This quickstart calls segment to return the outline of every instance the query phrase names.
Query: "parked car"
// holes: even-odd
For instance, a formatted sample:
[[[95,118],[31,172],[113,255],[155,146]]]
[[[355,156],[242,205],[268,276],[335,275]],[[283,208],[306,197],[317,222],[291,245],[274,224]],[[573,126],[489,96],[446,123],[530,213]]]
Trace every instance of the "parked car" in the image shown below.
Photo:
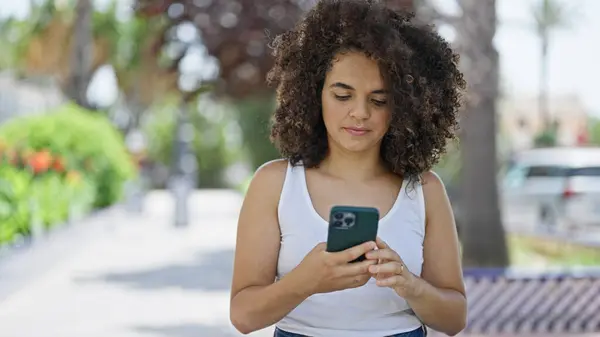
[[[541,230],[557,233],[567,233],[582,229],[600,228],[600,148],[547,148],[527,150],[516,155],[500,186],[503,217],[506,230],[536,232]]]

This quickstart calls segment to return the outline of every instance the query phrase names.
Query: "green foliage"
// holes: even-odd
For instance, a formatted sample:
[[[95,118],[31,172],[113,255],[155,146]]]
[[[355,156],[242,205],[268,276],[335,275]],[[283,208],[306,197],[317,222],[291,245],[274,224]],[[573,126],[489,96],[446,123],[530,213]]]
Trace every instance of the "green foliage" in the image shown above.
[[[79,217],[88,213],[93,207],[104,207],[114,203],[120,199],[124,182],[135,175],[135,168],[126,150],[121,136],[104,115],[91,113],[76,105],[68,104],[46,114],[14,119],[0,127],[0,244],[13,241],[16,237],[31,235],[33,223],[48,228],[64,222],[71,217]]]
[[[577,23],[577,19],[581,13],[577,11],[577,7],[571,5],[567,5],[559,1],[553,0],[539,0],[534,3],[531,8],[531,13],[533,17],[536,31],[542,38],[546,37],[550,31],[561,28],[570,28]]]
[[[0,168],[1,179],[0,184],[0,218],[0,244],[11,241],[16,234],[25,234],[29,233],[29,226],[31,215],[29,208],[29,201],[27,197],[27,193],[31,177],[29,173],[3,164]]]
[[[236,102],[236,109],[238,121],[242,131],[243,143],[253,169],[257,169],[261,165],[266,162],[280,157],[278,152],[269,139],[270,129],[270,122],[272,113],[275,108],[275,100],[271,97],[255,97],[246,99]]]
[[[536,147],[551,147],[556,145],[557,143],[557,138],[556,131],[554,130],[549,129],[538,134],[534,140],[534,143]]]
[[[4,19],[0,19],[0,44],[3,48],[0,54],[0,69],[11,69],[19,71],[25,66],[23,57],[29,48],[31,41],[42,33],[54,19],[65,20],[71,19],[74,13],[73,6],[57,8],[54,1],[33,2],[30,14],[24,18],[8,17]]]
[[[149,51],[147,47],[150,41],[157,40],[157,35],[161,32],[165,25],[164,20],[158,19],[147,19],[134,16],[123,19],[118,19],[116,1],[113,1],[106,11],[95,11],[93,19],[93,28],[95,36],[104,38],[108,40],[110,44],[112,52],[110,57],[113,67],[119,71],[135,71],[140,65],[142,57],[142,53]]]
[[[510,249],[512,265],[527,267],[553,267],[560,266],[564,267],[583,266],[597,266],[600,262],[600,249],[590,246],[586,246],[566,241],[531,236],[511,234],[507,236]]]
[[[190,105],[189,115],[190,121],[194,127],[193,132],[193,149],[198,163],[199,187],[205,188],[225,187],[223,172],[230,163],[231,153],[227,145],[226,129],[229,123],[224,111],[214,108],[209,108],[205,111],[195,109]],[[145,125],[145,132],[148,136],[148,152],[151,159],[169,167],[173,160],[173,146],[178,110],[177,103],[171,102],[156,108]]]
[[[94,207],[103,207],[113,204],[121,198],[123,183],[134,176],[135,169],[126,149],[121,135],[102,114],[93,114],[74,104],[67,104],[48,114],[16,119],[9,122],[0,127],[0,138],[8,147],[30,151],[39,151],[46,150],[63,157],[68,165],[84,172],[96,186],[97,190]]]
[[[96,195],[96,188],[91,180],[85,179],[76,171],[65,172],[54,170],[49,170],[40,175],[25,167],[18,167],[4,155],[0,164],[0,214],[0,244],[13,241],[17,236],[29,236],[32,230],[31,225],[36,221],[43,227],[48,228],[64,222],[71,216],[85,214],[91,209]]]
[[[31,40],[36,34],[34,23],[27,20],[21,20],[13,18],[8,18],[4,19],[0,19],[0,43],[3,47],[2,51],[0,54],[0,70],[5,69],[10,69],[17,70],[22,66],[21,62]]]
[[[461,167],[461,155],[458,144],[458,140],[449,144],[447,150],[446,154],[443,155],[437,165],[432,170],[437,173],[445,184],[448,186],[457,186],[459,183]]]
[[[590,118],[590,120],[588,124],[589,126],[589,138],[590,144],[598,146],[600,146],[600,119],[598,118]]]
[[[105,11],[94,10],[92,17],[92,30],[94,37],[99,38],[106,38],[110,41],[114,41],[118,39],[119,35],[119,28],[122,22],[119,21],[117,15],[117,5],[116,1],[112,1],[109,5]]]

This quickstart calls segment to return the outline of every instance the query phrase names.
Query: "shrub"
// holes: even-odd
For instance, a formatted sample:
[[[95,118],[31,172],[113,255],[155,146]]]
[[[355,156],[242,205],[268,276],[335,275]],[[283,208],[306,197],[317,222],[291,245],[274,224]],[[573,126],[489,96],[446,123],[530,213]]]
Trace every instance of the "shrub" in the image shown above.
[[[113,204],[121,198],[124,182],[135,175],[135,167],[125,147],[122,137],[104,115],[89,112],[75,105],[68,104],[46,114],[13,119],[0,127],[0,244],[13,241],[17,237],[31,235],[34,223],[47,228],[63,222],[72,217],[80,217],[94,208],[103,207]]]
[[[557,136],[555,131],[551,130],[547,130],[542,132],[535,136],[534,143],[536,147],[551,147],[556,146],[557,142]]]
[[[123,185],[125,181],[133,177],[135,173],[135,167],[125,147],[122,136],[104,115],[89,112],[74,104],[67,104],[48,114],[15,119],[5,124],[0,127],[0,140],[4,143],[4,147],[23,154],[28,162],[29,167],[34,174],[49,170],[49,165],[61,165],[70,167],[84,174],[95,186],[96,190],[94,202],[94,207],[105,207],[116,202],[121,198]],[[50,157],[56,159],[50,163]],[[48,181],[52,179],[47,177]]]
[[[5,151],[2,155],[0,167],[0,244],[11,241],[17,236],[29,236],[32,230],[31,225],[37,223],[46,228],[65,221],[70,217],[86,213],[91,209],[96,193],[95,186],[89,179],[85,179],[79,172],[60,165],[60,157],[52,156],[47,152],[23,154],[12,151]],[[51,158],[45,162],[40,161],[39,157]]]

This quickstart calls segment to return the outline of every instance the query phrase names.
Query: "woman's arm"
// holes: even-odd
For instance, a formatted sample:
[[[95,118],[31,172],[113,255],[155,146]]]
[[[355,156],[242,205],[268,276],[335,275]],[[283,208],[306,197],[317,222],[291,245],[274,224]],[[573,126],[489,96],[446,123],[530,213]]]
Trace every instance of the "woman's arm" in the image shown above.
[[[277,264],[280,245],[280,233],[277,214],[277,208],[283,183],[285,178],[287,161],[275,161],[267,164],[257,171],[249,187],[239,215],[233,277],[231,290],[230,319],[233,325],[242,333],[246,334],[269,326],[279,321],[305,299],[309,296],[292,277],[285,277],[275,283]]]
[[[417,315],[424,323],[437,331],[445,333],[452,336],[457,334],[465,328],[467,317],[467,304],[460,257],[459,244],[453,213],[443,184],[439,177],[433,172],[429,172],[424,175],[424,190],[426,210],[426,233],[424,243],[424,262],[421,278],[417,279],[419,292],[405,299]]]

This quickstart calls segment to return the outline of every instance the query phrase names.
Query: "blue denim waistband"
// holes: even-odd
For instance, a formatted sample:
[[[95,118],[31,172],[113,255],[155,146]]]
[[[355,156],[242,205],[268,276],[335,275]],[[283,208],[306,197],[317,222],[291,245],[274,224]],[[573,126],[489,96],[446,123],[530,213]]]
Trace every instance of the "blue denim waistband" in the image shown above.
[[[427,335],[425,327],[422,327],[415,330],[403,333],[387,336],[381,336],[384,337],[424,337]],[[289,332],[276,328],[275,330],[274,337],[310,337],[303,335]]]

